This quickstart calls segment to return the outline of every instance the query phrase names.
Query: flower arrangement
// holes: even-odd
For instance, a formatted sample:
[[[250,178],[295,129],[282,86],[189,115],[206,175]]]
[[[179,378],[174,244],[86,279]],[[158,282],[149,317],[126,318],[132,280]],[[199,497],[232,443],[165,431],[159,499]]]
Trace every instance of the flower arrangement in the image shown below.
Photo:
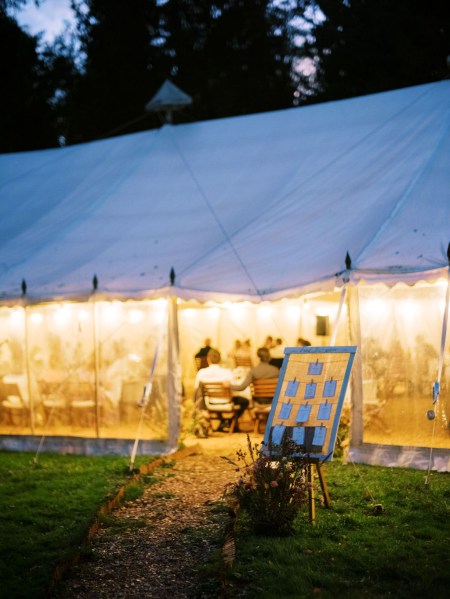
[[[270,535],[284,535],[292,532],[293,524],[299,510],[307,501],[307,484],[305,462],[303,458],[294,457],[299,447],[290,439],[276,447],[276,454],[257,445],[253,445],[247,435],[248,453],[240,449],[237,453],[237,462],[224,458],[234,465],[242,473],[237,482],[228,484],[225,491],[225,497],[234,510],[242,509],[249,517],[254,533]]]

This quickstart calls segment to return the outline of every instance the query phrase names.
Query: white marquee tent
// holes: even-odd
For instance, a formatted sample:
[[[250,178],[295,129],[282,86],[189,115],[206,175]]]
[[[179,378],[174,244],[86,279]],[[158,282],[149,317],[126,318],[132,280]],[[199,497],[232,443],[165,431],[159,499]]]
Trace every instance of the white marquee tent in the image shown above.
[[[351,285],[434,283],[447,278],[450,235],[450,80],[363,97],[254,115],[179,125],[64,148],[0,156],[0,248],[0,296],[4,306],[24,303],[22,281],[26,281],[26,304],[67,300],[85,301],[92,297],[92,281],[95,274],[98,281],[97,294],[103,298],[135,300],[169,296],[198,302],[246,300],[257,303],[332,291],[349,281]],[[346,271],[345,256],[348,251],[352,266]],[[168,275],[173,267],[175,275],[172,286]],[[443,314],[435,315],[441,327]]]

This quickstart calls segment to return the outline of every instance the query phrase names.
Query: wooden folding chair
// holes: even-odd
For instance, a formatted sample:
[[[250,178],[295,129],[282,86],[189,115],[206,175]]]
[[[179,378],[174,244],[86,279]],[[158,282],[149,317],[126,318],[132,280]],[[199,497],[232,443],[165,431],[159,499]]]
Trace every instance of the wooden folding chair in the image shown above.
[[[52,425],[55,422],[67,424],[69,417],[69,404],[63,387],[64,383],[63,381],[55,382],[50,382],[40,379],[38,382],[38,387],[42,403],[43,412],[44,412],[45,423],[49,423],[51,418]]]
[[[233,404],[231,388],[225,387],[222,382],[202,382],[201,385],[202,392],[206,407],[209,413],[210,420],[219,420],[219,425],[226,420],[230,420],[229,434],[233,432],[237,421],[237,407]],[[212,424],[210,427],[212,432],[213,432]]]
[[[251,357],[249,356],[234,356],[235,366],[238,367],[250,368],[253,366]]]
[[[85,427],[93,427],[96,419],[96,405],[94,397],[95,390],[93,383],[85,382],[71,382],[67,384],[67,393],[70,400],[70,405],[71,423],[74,424]]]
[[[255,379],[251,384],[251,389],[253,404],[253,409],[252,409],[254,420],[254,434],[260,434],[260,424],[266,423],[271,409],[271,404],[264,404],[258,403],[258,398],[269,398],[273,399],[279,379],[275,378],[269,379]]]
[[[14,426],[27,426],[30,422],[30,410],[28,397],[25,397],[25,390],[23,391],[25,377],[22,375],[5,375],[1,383],[0,396],[0,410],[3,418],[4,414],[6,422]]]

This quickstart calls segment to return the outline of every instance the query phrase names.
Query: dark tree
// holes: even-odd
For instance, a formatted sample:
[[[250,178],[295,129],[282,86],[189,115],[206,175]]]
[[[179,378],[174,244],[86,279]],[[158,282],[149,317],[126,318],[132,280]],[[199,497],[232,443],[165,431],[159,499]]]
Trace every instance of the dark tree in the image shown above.
[[[68,100],[68,141],[74,142],[160,125],[155,116],[146,115],[143,108],[167,77],[194,98],[193,106],[175,118],[179,121],[204,119],[243,114],[292,106],[294,88],[291,73],[292,54],[288,35],[289,13],[280,2],[276,7],[268,0],[220,0],[210,3],[198,0],[169,0],[165,3],[154,0],[86,0],[87,11],[78,3],[77,17],[82,51],[87,58]]]
[[[18,9],[27,3],[30,0],[0,0],[0,13],[6,14],[9,11]]]
[[[75,3],[81,51],[85,58],[82,70],[77,77],[67,99],[67,126],[66,137],[69,142],[84,141],[115,134],[124,133],[143,128],[142,119],[146,102],[150,99],[152,76],[154,65],[154,53],[151,40],[157,36],[157,0],[134,0],[126,2],[122,0],[87,0]]]
[[[60,142],[75,143],[160,126],[156,115],[145,112],[144,107],[167,77],[194,98],[194,104],[176,117],[177,122],[232,116],[292,106],[293,96],[291,32],[292,0],[280,0],[275,4],[270,0],[217,0],[212,3],[195,0],[72,0],[77,22],[78,57],[66,34],[37,53],[37,39],[21,31],[13,19],[2,15],[16,36],[16,40],[3,36],[3,52],[6,56],[15,43],[18,48],[16,62],[3,77],[4,82],[15,82],[19,88],[9,98],[10,131],[3,139],[14,138],[14,146],[5,142],[4,149],[27,149],[52,146]],[[0,6],[17,7],[27,0],[0,0]],[[29,138],[14,133],[20,129],[29,133]],[[27,104],[27,110],[22,109],[21,102]],[[30,120],[35,121],[35,127],[30,127]]]
[[[52,44],[48,44],[41,50],[40,54],[41,64],[43,65],[42,72],[42,87],[45,87],[46,93],[50,99],[52,126],[56,133],[60,144],[66,144],[68,101],[69,95],[78,77],[76,40],[73,33],[66,32],[56,38]]]
[[[57,144],[57,135],[52,124],[51,107],[49,103],[50,98],[47,94],[42,76],[45,67],[39,58],[37,51],[37,39],[22,31],[14,19],[7,14],[4,3],[0,11],[0,84],[2,91],[0,95],[0,152],[7,152],[19,151],[51,146]]]
[[[433,81],[448,77],[447,57],[450,53],[450,1],[430,0],[426,6],[417,0],[245,0],[74,0],[81,53],[76,56],[75,45],[66,36],[39,50],[38,39],[22,31],[11,16],[11,10],[20,8],[28,0],[0,0],[0,81],[3,91],[0,102],[0,152],[55,146],[62,140],[72,143],[159,126],[157,116],[144,112],[144,107],[165,79],[169,78],[195,99],[193,105],[175,117],[177,122],[231,116],[283,108],[296,104],[349,97]],[[314,66],[312,76],[304,72],[305,58]]]
[[[195,101],[190,111],[193,119],[204,119],[244,114],[287,107],[292,105],[294,88],[291,74],[292,64],[292,53],[289,34],[289,11],[279,2],[277,6],[267,0],[222,0],[211,3],[188,0],[170,0],[161,7],[163,27],[169,33],[164,39],[165,59],[175,82],[193,96]]]
[[[317,69],[315,78],[301,80],[303,99],[307,99],[312,92],[315,100],[332,100],[377,92],[439,80],[448,77],[446,60],[450,52],[450,2],[446,0],[431,0],[425,4],[418,0],[318,0],[299,2],[302,12],[307,8],[316,13],[316,19],[311,22],[313,32],[301,51],[314,61]]]
[[[10,152],[37,149],[59,145],[63,119],[61,110],[68,87],[75,71],[74,62],[75,51],[60,38],[51,46],[41,47],[39,36],[31,36],[20,28],[13,16],[15,10],[19,10],[28,0],[0,0],[0,80],[2,91],[0,95],[0,152]]]

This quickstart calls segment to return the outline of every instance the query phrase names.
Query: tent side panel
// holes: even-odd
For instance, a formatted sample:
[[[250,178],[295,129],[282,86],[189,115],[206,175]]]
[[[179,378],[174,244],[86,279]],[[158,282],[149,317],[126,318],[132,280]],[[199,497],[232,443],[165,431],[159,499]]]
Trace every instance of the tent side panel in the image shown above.
[[[76,455],[108,455],[129,456],[134,440],[130,438],[126,439],[110,438],[93,438],[66,436],[47,436],[45,439],[45,451],[48,452],[69,454]],[[40,441],[40,437],[29,435],[0,435],[0,450],[23,452],[36,452]],[[168,453],[172,449],[167,442],[161,441],[141,440],[139,444],[139,455],[158,455]]]
[[[423,447],[400,446],[373,444],[365,443],[358,447],[351,446],[349,451],[348,460],[352,462],[381,466],[392,467],[403,467],[414,468],[422,470],[427,470],[429,465],[430,449]],[[433,452],[431,469],[440,472],[450,472],[450,450],[442,448],[434,448]]]

